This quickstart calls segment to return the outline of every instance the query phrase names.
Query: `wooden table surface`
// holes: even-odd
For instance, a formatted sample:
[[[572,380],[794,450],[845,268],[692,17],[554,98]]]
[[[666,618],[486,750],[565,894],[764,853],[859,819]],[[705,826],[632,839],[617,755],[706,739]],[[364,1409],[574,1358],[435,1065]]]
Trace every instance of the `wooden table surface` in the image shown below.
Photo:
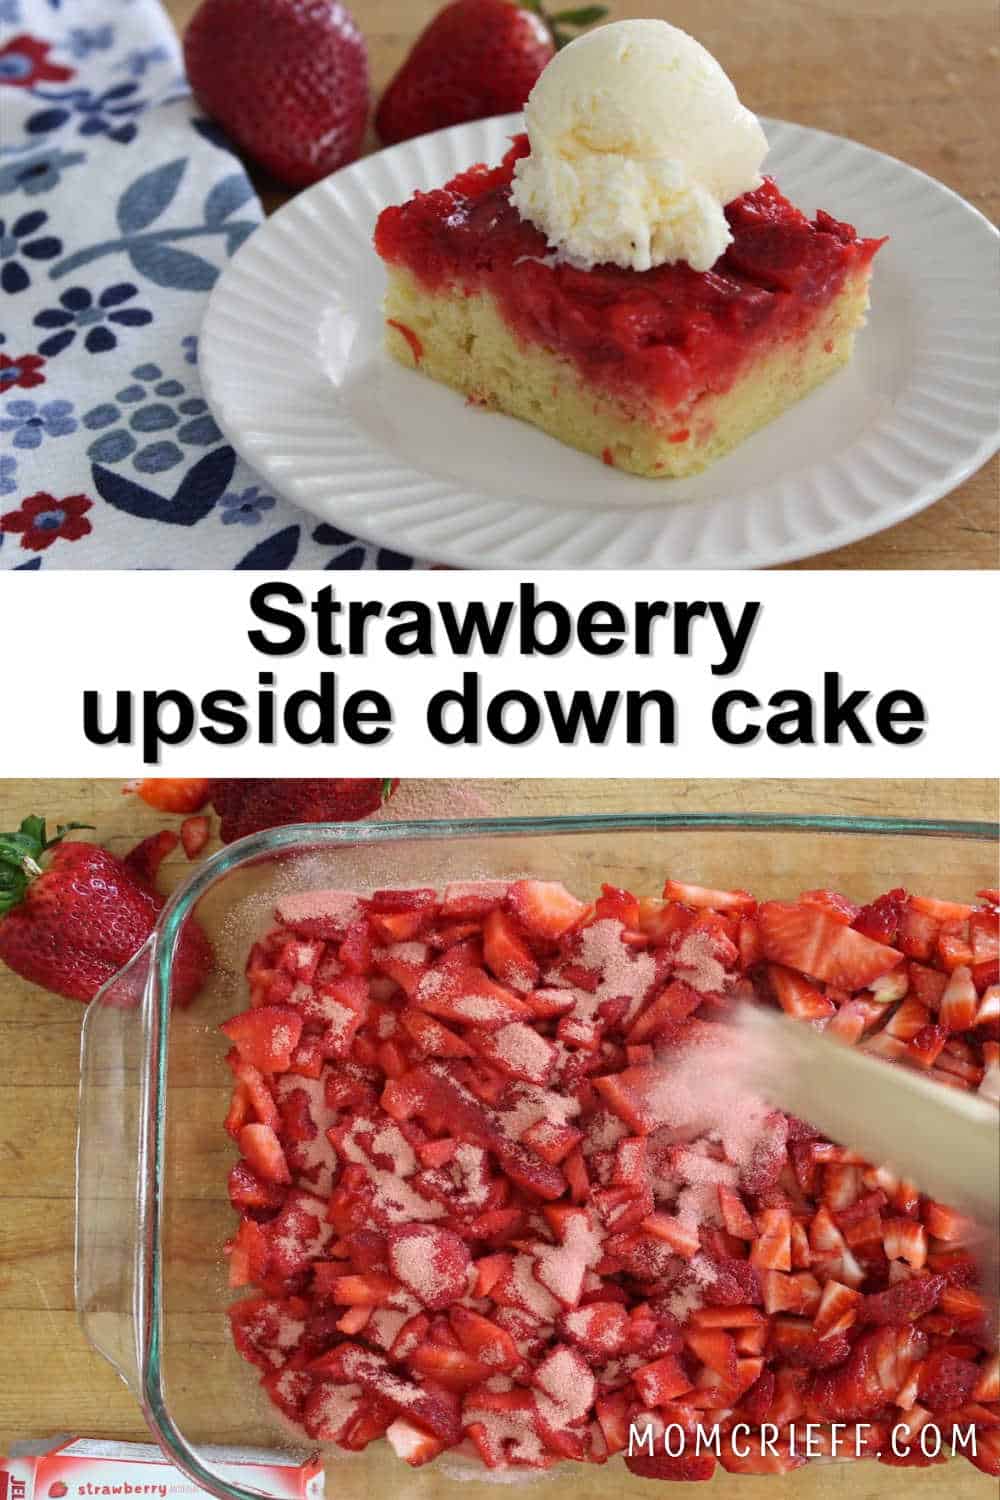
[[[74,1161],[81,1006],[39,992],[0,965],[0,1453],[10,1441],[60,1432],[138,1439],[147,1433],[136,1400],[104,1361],[91,1351],[76,1324],[73,1287]],[[998,787],[987,781],[714,782],[636,781],[404,782],[391,809],[394,816],[501,816],[579,812],[803,812],[997,819]],[[95,825],[97,838],[121,854],[147,833],[180,820],[164,818],[122,792],[117,782],[0,781],[0,830],[15,827],[25,813],[44,811],[52,823],[73,820]],[[951,1493],[973,1500],[982,1493],[982,1478],[965,1464],[956,1466]],[[191,868],[180,853],[164,866],[165,884],[177,883]],[[219,1414],[219,1441],[238,1428],[239,1412]],[[887,1497],[891,1474],[902,1479],[911,1472],[879,1469],[878,1496]]]
[[[659,15],[697,36],[727,69],[744,101],[759,113],[847,136],[909,163],[947,184],[996,222],[1000,208],[994,125],[1000,42],[994,0],[751,0],[607,0],[613,19]],[[928,510],[869,539],[792,566],[849,569],[996,568],[1000,563],[1000,470],[996,459]],[[419,31],[441,6],[440,0],[352,0],[351,6],[369,42],[375,89],[381,92]],[[197,0],[163,0],[180,30],[196,7]],[[289,196],[274,184],[257,179],[265,204],[271,210]]]

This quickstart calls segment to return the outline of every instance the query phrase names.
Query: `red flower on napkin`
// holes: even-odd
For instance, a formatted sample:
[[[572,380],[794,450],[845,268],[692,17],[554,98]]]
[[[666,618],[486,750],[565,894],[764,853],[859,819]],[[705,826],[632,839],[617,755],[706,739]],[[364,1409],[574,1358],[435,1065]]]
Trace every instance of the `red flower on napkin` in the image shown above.
[[[37,552],[44,551],[58,539],[75,541],[89,534],[93,528],[84,515],[92,506],[93,502],[81,493],[58,500],[46,492],[39,492],[24,501],[18,510],[0,516],[0,532],[21,534],[21,548]]]
[[[24,33],[14,37],[0,49],[0,85],[19,87],[32,87],[41,82],[61,82],[73,78],[75,69],[46,61],[52,44]]]
[[[30,388],[46,382],[46,376],[40,372],[46,361],[42,356],[32,354],[12,358],[0,352],[0,395],[15,387]]]

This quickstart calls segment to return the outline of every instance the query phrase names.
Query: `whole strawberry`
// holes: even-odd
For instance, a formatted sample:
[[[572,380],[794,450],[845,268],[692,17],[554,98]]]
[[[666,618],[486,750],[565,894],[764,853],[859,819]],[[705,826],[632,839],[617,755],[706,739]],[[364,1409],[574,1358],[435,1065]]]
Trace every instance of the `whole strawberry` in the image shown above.
[[[444,127],[521,110],[542,71],[575,30],[604,17],[604,7],[590,6],[546,16],[539,2],[523,5],[516,0],[454,0],[428,26],[384,94],[375,119],[379,138],[389,145]]]
[[[190,84],[198,104],[223,127],[234,143],[257,163],[286,184],[297,187],[310,184],[358,158],[366,128],[370,104],[369,65],[364,39],[351,13],[336,0],[203,0],[184,34],[184,56]]]
[[[395,791],[399,780],[369,779],[299,779],[275,780],[242,778],[214,780],[210,800],[220,818],[220,836],[224,844],[270,828],[300,823],[346,822],[359,820],[376,811]]]
[[[0,835],[0,959],[22,977],[60,995],[87,1003],[135,954],[150,936],[165,899],[114,855],[98,845],[66,840],[67,833],[83,825],[60,827],[53,838],[48,838],[43,818],[26,818],[17,833]],[[212,951],[203,931],[191,921],[183,931],[174,965],[175,985],[171,1000],[183,1007],[195,998],[211,965]],[[45,869],[40,862],[49,855]]]

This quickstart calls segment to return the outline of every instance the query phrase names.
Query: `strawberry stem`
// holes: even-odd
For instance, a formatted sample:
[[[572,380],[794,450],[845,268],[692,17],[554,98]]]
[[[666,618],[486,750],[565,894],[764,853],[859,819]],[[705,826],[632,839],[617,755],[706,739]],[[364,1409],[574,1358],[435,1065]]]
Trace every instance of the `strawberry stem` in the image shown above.
[[[42,874],[40,861],[45,852],[56,846],[72,831],[93,828],[76,822],[58,826],[55,836],[48,838],[45,819],[33,815],[23,820],[17,832],[0,834],[0,915],[5,914],[22,901],[32,880]]]
[[[525,7],[538,15],[548,28],[553,38],[556,48],[560,50],[571,42],[580,31],[584,30],[606,18],[608,11],[607,7],[598,4],[573,7],[550,14],[545,8],[543,0],[521,0]]]

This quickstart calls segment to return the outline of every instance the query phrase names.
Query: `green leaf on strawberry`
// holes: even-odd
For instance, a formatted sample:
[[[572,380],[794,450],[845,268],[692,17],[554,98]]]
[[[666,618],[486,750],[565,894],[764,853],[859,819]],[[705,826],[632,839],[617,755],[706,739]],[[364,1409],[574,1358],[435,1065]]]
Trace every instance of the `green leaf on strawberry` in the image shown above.
[[[552,34],[556,46],[559,51],[575,38],[573,33],[586,29],[605,19],[608,14],[608,7],[597,4],[570,8],[553,13],[547,12],[541,0],[524,0],[526,7],[538,15],[548,27]]]
[[[35,815],[24,818],[18,831],[0,834],[0,916],[6,913],[23,900],[31,880],[41,874],[40,860],[45,852],[61,843],[69,832],[93,827],[78,823],[59,825],[53,838],[48,837],[45,819]]]

